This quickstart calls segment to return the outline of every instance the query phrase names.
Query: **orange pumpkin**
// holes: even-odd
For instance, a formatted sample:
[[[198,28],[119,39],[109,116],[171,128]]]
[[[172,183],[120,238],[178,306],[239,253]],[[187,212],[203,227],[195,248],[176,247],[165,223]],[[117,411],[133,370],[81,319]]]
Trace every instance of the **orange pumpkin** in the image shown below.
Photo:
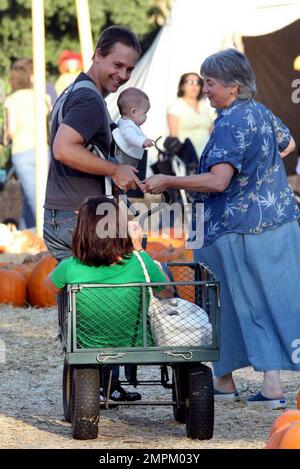
[[[166,247],[161,241],[151,241],[147,243],[146,250],[153,258],[161,262],[174,261],[180,260],[185,261],[192,261],[192,250],[186,250],[183,244],[179,247],[176,248],[173,246]]]
[[[153,242],[157,242],[168,248],[171,247],[176,248],[180,248],[185,245],[185,240],[177,238],[164,238],[160,237],[158,238],[154,238],[150,237],[149,239],[148,237],[148,242],[152,243]]]
[[[194,270],[187,266],[179,266],[181,267],[174,266],[170,266],[170,270],[173,275],[175,283],[176,282],[194,281]],[[195,287],[193,286],[184,285],[180,286],[179,285],[176,287],[180,297],[188,301],[195,302]]]
[[[33,268],[30,275],[28,282],[28,298],[31,305],[40,307],[53,306],[57,304],[56,294],[55,296],[48,290],[44,284],[45,279],[48,275],[55,267],[57,263],[56,259],[50,255],[45,255],[39,260]]]
[[[268,443],[267,441],[266,449],[278,449],[284,434],[288,428],[289,428],[293,425],[292,424],[291,422],[287,422],[284,424],[275,431],[272,434],[269,438]]]
[[[283,435],[279,442],[278,449],[300,449],[300,422],[294,422],[288,426],[283,434]]]
[[[5,269],[0,269],[0,286],[1,284],[0,293],[0,303],[11,304],[15,306],[21,306],[25,304],[26,298],[26,282],[23,276],[19,273],[13,270]]]
[[[16,230],[13,234],[13,239],[5,251],[12,253],[22,253],[29,252],[27,253],[35,254],[41,251],[45,251],[46,247],[44,241],[35,234],[29,230],[25,230],[21,231]]]
[[[282,414],[277,417],[272,426],[271,429],[269,437],[270,437],[279,429],[284,425],[287,423],[292,423],[298,421],[300,422],[300,411],[292,409],[284,412]]]
[[[12,269],[22,274],[26,281],[26,283],[27,283],[29,279],[31,274],[31,270],[32,270],[28,264],[22,264],[20,265],[14,265],[13,264]]]

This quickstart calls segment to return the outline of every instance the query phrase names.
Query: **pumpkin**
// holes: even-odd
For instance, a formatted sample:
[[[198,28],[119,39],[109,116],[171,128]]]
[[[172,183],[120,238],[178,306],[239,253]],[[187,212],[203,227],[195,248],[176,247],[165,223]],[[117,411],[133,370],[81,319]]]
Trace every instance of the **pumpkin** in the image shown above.
[[[297,409],[299,409],[300,411],[300,388],[297,395]]]
[[[194,281],[194,270],[187,266],[170,266],[169,268],[174,278],[174,282]],[[182,285],[182,286],[178,285],[176,288],[180,297],[186,300],[195,303],[195,286]]]
[[[180,260],[185,261],[192,261],[192,251],[186,250],[183,244],[179,247],[176,248],[172,246],[166,247],[162,242],[158,241],[151,241],[147,243],[146,250],[153,258],[161,262],[176,261]]]
[[[23,275],[24,279],[25,277],[26,283],[27,283],[29,279],[31,274],[31,270],[32,270],[30,266],[25,264],[21,264],[19,265],[13,265],[11,268],[16,271]]]
[[[48,275],[55,267],[57,263],[56,259],[50,255],[45,255],[39,260],[33,268],[30,275],[28,282],[28,298],[31,305],[40,307],[53,306],[57,304],[57,300],[56,295],[52,294],[46,287],[44,283],[45,279]]]
[[[35,234],[29,230],[18,231],[16,230],[13,234],[13,239],[11,243],[7,247],[6,251],[12,253],[22,253],[27,252],[32,254],[36,254],[41,251],[45,251],[46,247],[44,241]]]
[[[11,304],[15,306],[21,306],[25,304],[26,298],[26,281],[22,275],[14,270],[4,269],[0,269],[0,282],[1,286],[0,291],[0,303]]]
[[[0,251],[1,253],[6,252],[9,245],[10,245],[14,238],[14,235],[6,225],[1,223],[0,226]]]
[[[300,449],[300,420],[299,422],[295,422],[289,425],[283,433],[283,435],[279,442],[278,447],[278,449]]]
[[[269,437],[270,437],[281,427],[287,423],[291,423],[296,421],[300,421],[300,411],[292,409],[284,412],[280,415],[277,417],[272,426],[271,429]]]
[[[155,238],[149,237],[148,240],[148,242],[152,243],[153,242],[157,242],[168,248],[171,247],[176,248],[180,248],[185,244],[185,240],[184,240],[180,238]]]
[[[269,438],[268,443],[267,441],[266,449],[278,449],[281,441],[286,430],[292,426],[292,424],[291,422],[287,422],[284,424],[275,431],[272,434]]]

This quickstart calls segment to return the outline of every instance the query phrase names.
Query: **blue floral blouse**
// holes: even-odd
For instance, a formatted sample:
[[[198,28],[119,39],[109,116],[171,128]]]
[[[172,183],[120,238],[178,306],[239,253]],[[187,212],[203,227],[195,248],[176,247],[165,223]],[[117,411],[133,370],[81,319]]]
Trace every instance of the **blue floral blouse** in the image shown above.
[[[221,111],[216,119],[210,139],[203,151],[199,167],[199,173],[209,172],[211,167],[220,163],[230,163],[235,169],[233,177],[227,189],[221,193],[196,193],[195,202],[204,202],[204,245],[210,244],[226,233],[235,232],[239,233],[256,234],[278,227],[283,224],[296,219],[300,216],[300,212],[297,206],[292,189],[289,185],[282,159],[279,153],[286,148],[290,140],[290,133],[287,127],[265,106],[251,99],[237,99],[227,108]],[[194,227],[197,222],[194,218]]]

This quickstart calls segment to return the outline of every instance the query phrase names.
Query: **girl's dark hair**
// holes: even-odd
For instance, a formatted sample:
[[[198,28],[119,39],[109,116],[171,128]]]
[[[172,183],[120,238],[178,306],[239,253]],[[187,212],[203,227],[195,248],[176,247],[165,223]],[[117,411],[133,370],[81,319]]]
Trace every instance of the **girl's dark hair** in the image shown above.
[[[92,266],[110,265],[116,263],[122,263],[120,260],[130,256],[133,251],[133,246],[132,241],[128,234],[127,223],[124,216],[120,212],[119,207],[114,199],[106,196],[99,196],[97,197],[90,197],[83,202],[79,209],[77,223],[73,233],[72,246],[73,255],[84,264]]]
[[[194,72],[188,72],[190,73],[186,73],[181,76],[178,86],[177,95],[178,97],[182,97],[184,96],[184,92],[183,87],[189,75],[193,75],[197,77],[197,81],[198,79],[200,84],[200,89],[199,93],[197,97],[197,101],[198,101],[202,98],[203,94],[203,87],[204,83],[202,78],[196,73]]]
[[[138,40],[136,36],[132,31],[127,28],[123,26],[110,26],[103,31],[98,40],[95,50],[99,48],[103,57],[108,55],[115,44],[118,42],[124,45],[133,48],[140,56],[141,52],[141,47]],[[95,55],[94,53],[93,59]]]

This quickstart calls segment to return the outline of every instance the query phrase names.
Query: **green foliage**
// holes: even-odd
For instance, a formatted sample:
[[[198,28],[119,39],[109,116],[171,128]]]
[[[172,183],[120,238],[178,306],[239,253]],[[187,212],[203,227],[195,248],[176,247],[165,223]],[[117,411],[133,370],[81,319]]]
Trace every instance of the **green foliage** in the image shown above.
[[[111,0],[89,0],[90,14],[93,38],[95,44],[103,28],[113,24],[121,24],[129,27],[137,34],[142,43],[147,44],[147,38],[151,37],[158,28],[157,17],[163,15],[160,7],[161,3],[168,4],[168,0]],[[11,63],[19,57],[32,57],[31,0],[0,0],[0,77],[7,76]],[[46,40],[46,66],[48,74],[54,80],[57,75],[57,63],[60,52],[65,49],[69,49],[79,52],[80,50],[76,14],[75,0],[44,0]]]

